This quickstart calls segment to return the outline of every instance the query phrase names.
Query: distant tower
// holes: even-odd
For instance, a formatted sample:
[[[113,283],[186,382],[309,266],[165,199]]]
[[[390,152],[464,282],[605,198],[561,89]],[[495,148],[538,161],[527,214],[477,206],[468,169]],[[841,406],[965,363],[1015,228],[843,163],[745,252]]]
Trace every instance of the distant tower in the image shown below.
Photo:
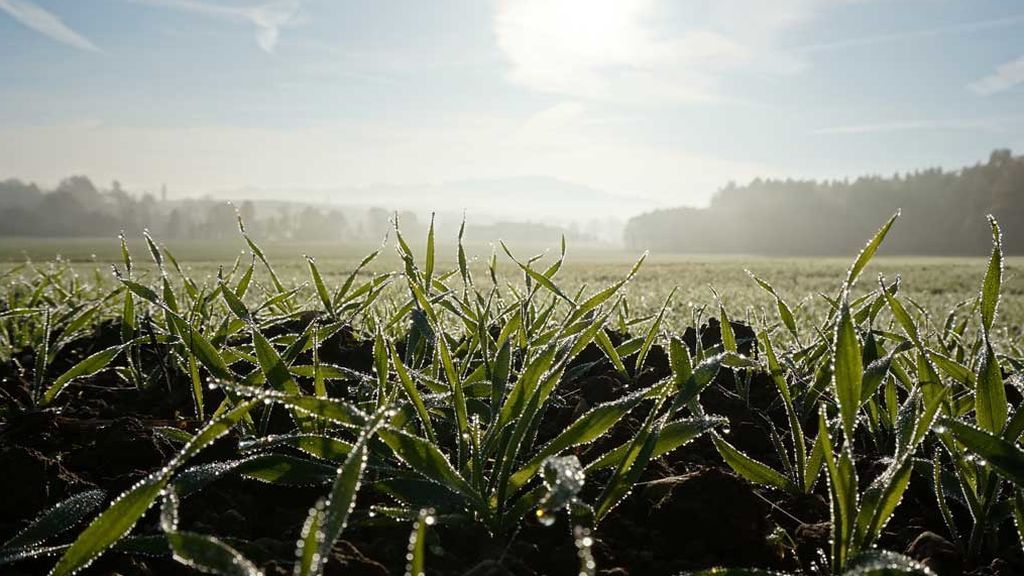
[[[166,202],[167,200],[167,189],[166,184],[162,184],[161,191],[161,202]]]

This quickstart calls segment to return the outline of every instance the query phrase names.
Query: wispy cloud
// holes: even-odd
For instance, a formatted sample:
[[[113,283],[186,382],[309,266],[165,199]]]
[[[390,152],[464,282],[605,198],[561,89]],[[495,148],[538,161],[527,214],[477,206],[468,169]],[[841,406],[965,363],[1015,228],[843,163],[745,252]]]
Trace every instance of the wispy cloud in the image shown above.
[[[794,68],[774,57],[778,55],[772,48],[781,29],[804,19],[819,0],[777,0],[766,10],[738,0],[721,0],[681,27],[665,23],[678,22],[673,3],[662,0],[498,0],[494,18],[495,39],[509,64],[508,81],[532,90],[592,100],[650,104],[719,101],[725,98],[719,89],[722,77],[741,68],[754,68],[761,72],[789,71]]]
[[[987,96],[1008,90],[1020,84],[1024,83],[1024,55],[1015,60],[999,65],[994,73],[984,77],[977,81],[969,84],[969,88],[976,93],[982,95]]]
[[[935,131],[946,130],[969,131],[1002,132],[1013,130],[1020,124],[1024,122],[1024,117],[1018,116],[1010,117],[991,117],[987,118],[928,120],[930,119],[846,125],[823,128],[813,131],[813,134],[824,135],[847,135],[870,134],[916,131]]]
[[[507,80],[526,89],[580,99],[649,105],[736,100],[724,93],[728,78],[740,75],[786,75],[800,72],[810,66],[810,54],[952,35],[985,32],[1024,25],[1024,14],[803,45],[785,46],[790,31],[826,14],[837,5],[877,0],[778,0],[754,2],[747,0],[716,0],[701,11],[682,11],[669,0],[497,0],[493,23],[496,40],[508,64]],[[973,90],[987,95],[1024,82],[1024,60],[1004,64],[995,74],[972,85]]]
[[[60,18],[37,5],[26,0],[0,0],[0,9],[6,13],[26,27],[57,41],[82,50],[95,51],[100,51],[91,41],[73,30],[63,23]]]
[[[256,29],[256,41],[260,48],[272,54],[279,40],[281,28],[295,22],[301,7],[301,0],[281,0],[257,5],[243,6],[228,6],[197,0],[134,0],[140,3],[165,7],[254,25]]]
[[[845,39],[804,45],[788,49],[796,53],[806,53],[828,51],[871,46],[888,43],[960,33],[970,33],[1024,25],[1024,14],[1018,14],[995,19],[984,20],[944,26],[898,32],[887,34]]]

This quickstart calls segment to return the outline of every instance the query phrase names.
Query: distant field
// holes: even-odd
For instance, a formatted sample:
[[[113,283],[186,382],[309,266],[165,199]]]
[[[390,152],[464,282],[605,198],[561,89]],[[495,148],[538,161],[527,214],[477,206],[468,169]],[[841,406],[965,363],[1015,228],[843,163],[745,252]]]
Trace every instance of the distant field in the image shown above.
[[[627,290],[631,305],[644,310],[656,310],[674,287],[678,287],[668,319],[671,326],[686,326],[690,320],[689,306],[700,306],[714,301],[709,285],[717,290],[734,316],[739,317],[765,306],[772,312],[774,302],[745,274],[747,269],[770,282],[794,309],[801,306],[798,316],[817,316],[827,308],[819,293],[834,293],[855,254],[847,258],[772,258],[744,256],[651,255]],[[946,312],[956,303],[977,296],[986,265],[983,258],[883,257],[875,258],[858,286],[860,292],[875,288],[878,273],[893,281],[898,274],[903,280],[903,292],[931,313],[935,322],[943,322]],[[0,268],[7,270],[29,259],[39,265],[58,256],[76,263],[78,273],[91,275],[97,267],[106,278],[110,264],[121,260],[117,238],[85,239],[0,239]],[[328,281],[339,283],[363,256],[379,247],[367,244],[347,245],[339,243],[269,243],[262,246],[281,278],[298,284],[309,279],[303,254],[314,256]],[[559,275],[565,285],[574,289],[584,283],[591,287],[604,286],[625,275],[640,254],[591,246],[574,247],[570,242],[565,265]],[[239,237],[219,243],[173,242],[167,244],[177,259],[194,275],[214,277],[219,266],[230,268],[246,246]],[[1019,338],[1024,324],[1024,257],[1009,257],[1006,262],[1000,318],[1011,337]],[[493,246],[479,243],[466,245],[478,281],[488,281],[486,268]],[[558,245],[513,245],[509,247],[520,260],[544,253],[543,262],[550,262],[558,253]],[[401,264],[391,241],[369,269],[374,272],[398,270]],[[450,269],[455,267],[455,247],[450,245],[438,245],[439,264]],[[150,261],[144,243],[136,241],[129,245],[138,264]],[[507,274],[515,266],[497,246],[498,267]],[[410,238],[414,250],[422,254],[422,247]]]

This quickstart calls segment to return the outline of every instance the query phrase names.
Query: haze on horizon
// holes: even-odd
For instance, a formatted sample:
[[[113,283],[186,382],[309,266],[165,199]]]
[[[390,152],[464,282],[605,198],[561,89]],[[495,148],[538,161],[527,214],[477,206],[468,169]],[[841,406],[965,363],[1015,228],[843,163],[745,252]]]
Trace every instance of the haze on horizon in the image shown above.
[[[1024,6],[1013,0],[516,0],[419,2],[260,0],[0,0],[0,178],[19,178],[50,187],[70,174],[85,174],[100,184],[117,179],[129,190],[156,190],[165,183],[174,195],[265,196],[366,205],[365,195],[395,189],[439,211],[465,210],[474,184],[500,193],[516,182],[542,182],[570,205],[595,197],[591,210],[623,217],[654,208],[705,204],[725,183],[763,177],[843,178],[937,166],[955,168],[982,161],[996,148],[1024,149]],[[520,197],[517,209],[555,211],[559,203]]]

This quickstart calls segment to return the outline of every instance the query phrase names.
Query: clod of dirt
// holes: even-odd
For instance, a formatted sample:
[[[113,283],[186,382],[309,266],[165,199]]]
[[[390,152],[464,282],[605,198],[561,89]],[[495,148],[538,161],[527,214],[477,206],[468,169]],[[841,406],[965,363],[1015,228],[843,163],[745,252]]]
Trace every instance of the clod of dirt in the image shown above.
[[[163,437],[153,433],[152,429],[133,417],[121,417],[97,428],[90,443],[68,455],[65,461],[69,468],[101,485],[117,489],[126,488],[146,474],[163,466],[175,452],[175,448]]]
[[[737,342],[738,351],[744,355],[752,355],[756,345],[756,333],[750,326],[736,321],[729,321]],[[707,349],[722,343],[721,332],[721,323],[716,317],[711,317],[706,324],[702,325],[700,331],[700,341],[702,349]],[[693,327],[687,327],[682,336],[682,340],[688,347],[691,353],[696,353],[697,333]]]
[[[373,339],[362,339],[351,327],[345,326],[323,341],[319,350],[320,360],[327,363],[334,364],[358,371],[368,373],[372,370],[373,360]]]
[[[830,506],[827,498],[819,494],[813,493],[809,494],[781,494],[778,499],[773,499],[780,510],[777,517],[781,520],[788,520],[799,525],[812,524],[821,522],[828,523],[830,516]]]
[[[0,540],[6,540],[29,519],[56,502],[87,486],[81,479],[67,470],[58,462],[33,449],[20,446],[0,447],[0,491]]]
[[[65,439],[59,424],[56,412],[49,410],[41,411],[21,412],[11,415],[6,422],[0,429],[0,445],[14,446],[18,445],[38,449],[51,454],[58,451],[62,448],[66,448]]]
[[[602,403],[613,401],[624,395],[624,387],[614,373],[603,373],[586,380],[580,387],[580,391],[584,400],[591,406]]]
[[[915,538],[906,551],[907,555],[919,561],[940,576],[953,576],[963,573],[963,559],[955,545],[939,535],[929,531],[925,531]]]
[[[682,571],[720,566],[739,567],[780,567],[783,561],[782,551],[769,540],[773,527],[768,517],[768,505],[754,493],[749,483],[732,474],[717,468],[707,468],[679,477],[655,481],[645,487],[641,493],[620,505],[602,525],[602,539],[616,543],[612,559],[598,559],[598,565],[620,567],[633,574],[672,574]]]
[[[969,576],[1018,576],[1022,573],[1019,564],[1016,565],[1001,558],[997,558],[987,565],[966,573]]]
[[[653,385],[662,379],[671,375],[672,373],[668,355],[665,349],[659,345],[651,346],[640,373],[634,374],[635,383],[635,387],[642,388]]]
[[[793,535],[799,562],[805,571],[809,571],[812,565],[820,559],[819,551],[829,549],[831,534],[831,524],[827,521],[814,523],[802,524],[797,527]]]
[[[287,489],[275,485],[253,480],[247,480],[234,475],[229,475],[219,479],[183,502],[180,511],[182,524],[191,527],[197,531],[211,533],[222,537],[256,541],[262,539],[290,539],[298,537],[298,532],[310,506],[323,491],[323,487],[291,487]]]

